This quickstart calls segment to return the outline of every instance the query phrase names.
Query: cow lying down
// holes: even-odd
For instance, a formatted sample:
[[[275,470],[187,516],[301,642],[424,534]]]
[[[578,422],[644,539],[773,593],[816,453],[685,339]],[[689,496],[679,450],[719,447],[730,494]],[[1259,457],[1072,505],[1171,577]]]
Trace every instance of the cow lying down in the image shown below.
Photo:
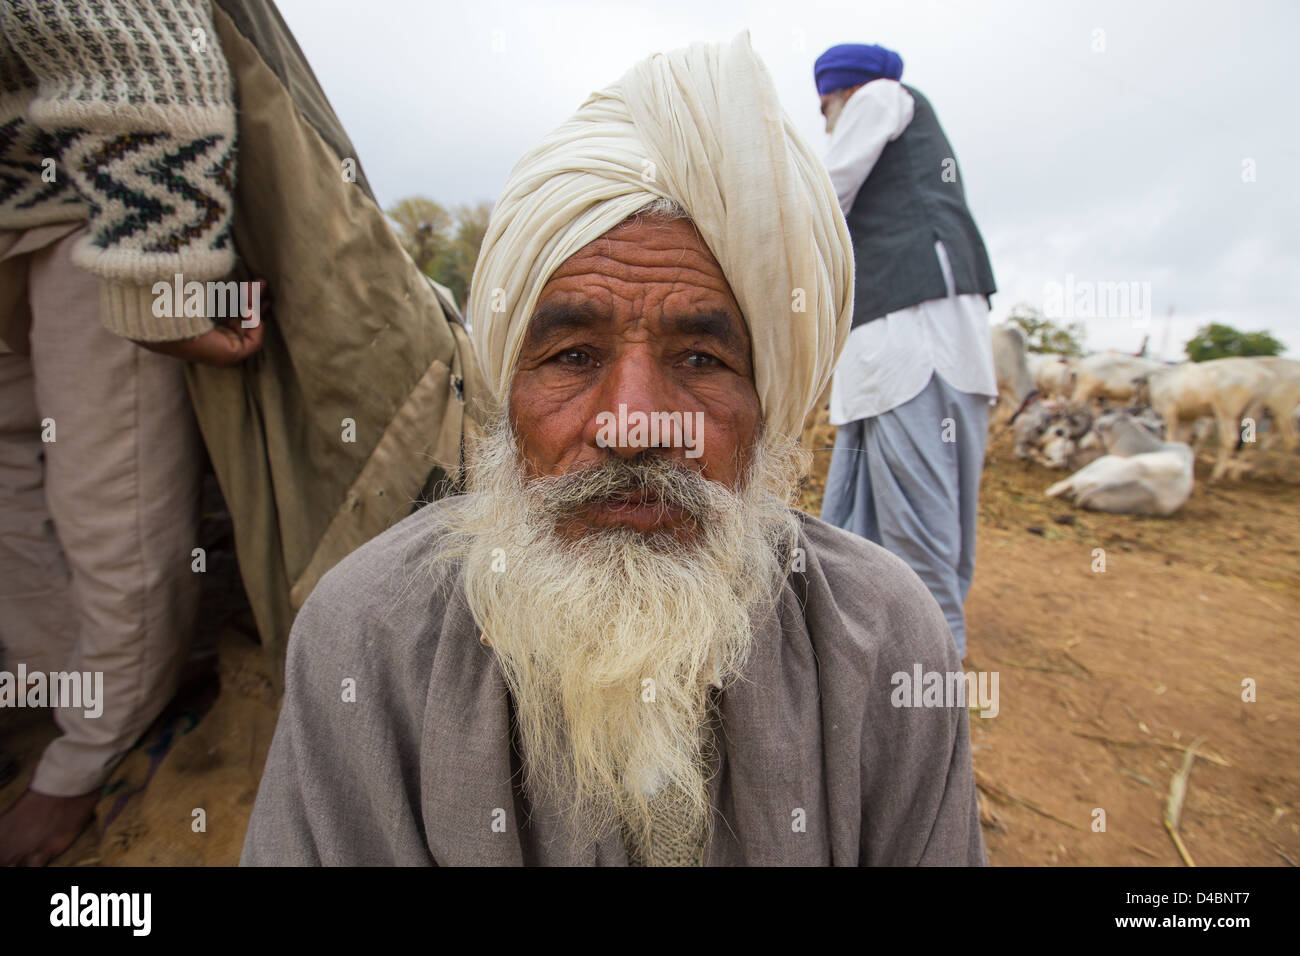
[[[1014,453],[1019,458],[1033,461],[1047,468],[1077,470],[1107,453],[1095,425],[1093,413],[1086,407],[1073,407],[1060,398],[1040,401],[1023,410],[1012,424],[1015,441]],[[1134,422],[1154,436],[1163,433],[1163,423],[1149,406],[1134,406],[1124,409]],[[1105,420],[1106,416],[1101,415],[1095,421]]]
[[[1120,514],[1171,515],[1185,503],[1192,491],[1194,458],[1191,448],[1184,443],[1161,441],[1123,412],[1109,412],[1098,418],[1094,427],[1108,453],[1046,490],[1048,496],[1065,498],[1080,507]]]

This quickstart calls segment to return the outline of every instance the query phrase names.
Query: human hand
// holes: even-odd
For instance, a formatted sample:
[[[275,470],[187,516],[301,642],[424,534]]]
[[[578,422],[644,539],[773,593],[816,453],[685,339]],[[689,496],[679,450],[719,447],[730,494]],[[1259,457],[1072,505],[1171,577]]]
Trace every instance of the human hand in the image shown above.
[[[229,367],[239,364],[260,350],[263,344],[264,320],[268,311],[264,304],[266,296],[266,281],[257,280],[260,287],[257,299],[258,305],[252,316],[246,319],[236,317],[216,325],[210,331],[190,339],[163,341],[136,341],[141,347],[186,361],[221,367]]]

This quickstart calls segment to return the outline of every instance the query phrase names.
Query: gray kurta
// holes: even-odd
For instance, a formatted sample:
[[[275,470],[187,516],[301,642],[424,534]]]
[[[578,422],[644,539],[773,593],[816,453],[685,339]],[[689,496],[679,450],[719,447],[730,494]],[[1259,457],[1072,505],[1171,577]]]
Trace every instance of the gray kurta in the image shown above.
[[[572,850],[563,821],[552,808],[531,804],[519,786],[520,764],[510,731],[513,706],[492,652],[482,644],[452,565],[432,581],[422,565],[453,498],[426,507],[357,550],[323,578],[299,614],[288,647],[285,698],[246,838],[242,865],[504,865],[627,864],[619,834],[586,851]],[[961,668],[943,615],[923,584],[904,563],[878,546],[802,514],[806,570],[787,581],[774,614],[760,628],[743,678],[720,695],[709,865],[949,865],[986,863],[976,804],[965,707],[892,707],[895,672],[955,672]],[[347,679],[355,679],[355,702],[345,701]]]

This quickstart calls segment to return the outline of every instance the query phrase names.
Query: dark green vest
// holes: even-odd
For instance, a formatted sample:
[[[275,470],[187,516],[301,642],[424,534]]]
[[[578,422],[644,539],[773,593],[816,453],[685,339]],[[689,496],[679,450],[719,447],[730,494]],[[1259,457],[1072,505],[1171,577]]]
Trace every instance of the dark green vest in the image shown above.
[[[942,240],[951,264],[956,294],[991,294],[997,290],[983,241],[967,207],[956,157],[927,98],[914,88],[904,85],[915,101],[914,117],[899,138],[888,144],[857,195],[846,218],[854,249],[856,265],[856,290],[852,323],[854,327],[927,300],[946,298],[947,289],[933,243]]]

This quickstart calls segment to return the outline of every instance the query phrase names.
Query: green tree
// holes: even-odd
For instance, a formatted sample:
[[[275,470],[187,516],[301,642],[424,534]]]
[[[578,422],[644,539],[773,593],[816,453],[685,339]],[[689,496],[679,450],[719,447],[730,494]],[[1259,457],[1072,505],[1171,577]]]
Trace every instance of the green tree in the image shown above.
[[[387,215],[397,224],[398,239],[421,271],[427,274],[428,270],[449,243],[452,218],[440,204],[424,197],[412,197],[398,202],[387,211]]]
[[[464,204],[457,206],[454,213],[456,230],[429,268],[425,270],[433,279],[451,289],[456,299],[462,306],[466,303],[470,284],[481,246],[486,233],[492,207],[492,203],[481,202],[471,205]]]
[[[1284,350],[1283,344],[1266,331],[1242,332],[1230,326],[1216,323],[1212,323],[1198,329],[1197,334],[1186,343],[1185,352],[1192,361],[1199,362],[1226,357],[1263,356],[1277,356]]]
[[[386,212],[396,225],[399,241],[423,273],[451,290],[458,304],[464,306],[481,245],[485,236],[493,204],[485,201],[459,205],[451,212],[437,202],[424,197],[413,197],[399,201]]]
[[[1016,323],[1025,333],[1028,351],[1036,353],[1057,353],[1068,356],[1080,356],[1083,352],[1084,326],[1082,322],[1074,322],[1062,325],[1044,317],[1039,310],[1022,302],[1013,307],[1008,317],[1009,321]]]

